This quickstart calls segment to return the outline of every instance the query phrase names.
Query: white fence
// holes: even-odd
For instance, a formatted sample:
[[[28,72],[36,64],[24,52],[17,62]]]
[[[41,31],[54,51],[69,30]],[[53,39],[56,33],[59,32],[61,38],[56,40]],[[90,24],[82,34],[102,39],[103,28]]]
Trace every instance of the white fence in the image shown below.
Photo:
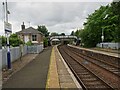
[[[109,48],[114,49],[120,49],[120,43],[100,43],[96,45],[98,46],[97,47]]]
[[[35,45],[33,46],[28,46],[27,48],[27,52],[30,53],[40,53],[43,49],[43,45],[36,45],[38,46]]]
[[[23,46],[23,50],[22,53],[23,51],[22,55],[26,55],[28,53],[40,53],[43,49],[43,45],[36,45],[34,46]],[[11,62],[12,62],[20,58],[21,54],[21,52],[20,47],[13,47],[15,48],[10,48],[11,56]],[[0,70],[1,68],[1,67],[5,67],[7,64],[7,49],[1,49],[0,52]],[[34,49],[35,49],[35,50],[34,51]]]
[[[1,72],[2,64],[2,49],[0,49],[0,70]]]

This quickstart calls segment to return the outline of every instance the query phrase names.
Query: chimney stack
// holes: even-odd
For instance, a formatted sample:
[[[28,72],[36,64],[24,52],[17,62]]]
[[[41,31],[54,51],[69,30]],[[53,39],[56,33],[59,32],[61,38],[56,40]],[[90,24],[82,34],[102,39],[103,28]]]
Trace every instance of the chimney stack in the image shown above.
[[[21,25],[22,30],[25,29],[25,26],[23,21],[23,25]]]

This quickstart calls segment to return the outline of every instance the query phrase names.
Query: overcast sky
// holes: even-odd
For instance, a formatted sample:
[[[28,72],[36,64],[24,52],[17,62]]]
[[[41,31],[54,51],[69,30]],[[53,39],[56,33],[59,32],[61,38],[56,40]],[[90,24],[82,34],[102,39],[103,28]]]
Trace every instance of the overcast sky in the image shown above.
[[[94,10],[98,9],[101,5],[105,5],[104,6],[110,3],[111,1],[112,0],[107,0],[110,2],[97,2],[97,0],[93,2],[58,2],[33,2],[35,0],[31,0],[32,2],[8,2],[8,10],[10,11],[9,20],[9,21],[12,25],[12,29],[13,33],[14,33],[21,30],[21,26],[22,22],[26,22],[25,23],[27,29],[29,27],[29,23],[30,21],[30,26],[37,28],[38,25],[45,25],[47,28],[49,32],[53,32],[62,33],[70,34],[73,29],[74,31],[78,28],[83,28],[83,24],[88,16],[88,14],[90,14],[94,12]],[[0,14],[0,35],[3,35],[4,33],[3,24],[3,20],[4,16],[2,2],[1,3],[0,8],[0,12],[3,12],[1,13]]]

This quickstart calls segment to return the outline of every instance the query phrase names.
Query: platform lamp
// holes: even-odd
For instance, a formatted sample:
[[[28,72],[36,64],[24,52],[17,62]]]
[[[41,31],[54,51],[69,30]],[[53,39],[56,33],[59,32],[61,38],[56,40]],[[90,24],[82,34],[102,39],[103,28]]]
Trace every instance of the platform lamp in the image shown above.
[[[102,43],[102,48],[103,48],[104,36],[104,27],[102,27],[102,33],[101,37]],[[103,19],[105,20],[108,16],[108,14],[106,14],[106,15]]]

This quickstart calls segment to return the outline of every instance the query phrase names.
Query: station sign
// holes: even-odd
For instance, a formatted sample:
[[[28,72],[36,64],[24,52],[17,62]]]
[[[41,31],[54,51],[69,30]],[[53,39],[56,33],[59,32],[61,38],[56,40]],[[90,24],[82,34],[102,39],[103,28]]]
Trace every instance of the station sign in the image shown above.
[[[6,22],[4,22],[5,33],[9,33],[7,32],[12,33],[12,25],[10,23]]]

